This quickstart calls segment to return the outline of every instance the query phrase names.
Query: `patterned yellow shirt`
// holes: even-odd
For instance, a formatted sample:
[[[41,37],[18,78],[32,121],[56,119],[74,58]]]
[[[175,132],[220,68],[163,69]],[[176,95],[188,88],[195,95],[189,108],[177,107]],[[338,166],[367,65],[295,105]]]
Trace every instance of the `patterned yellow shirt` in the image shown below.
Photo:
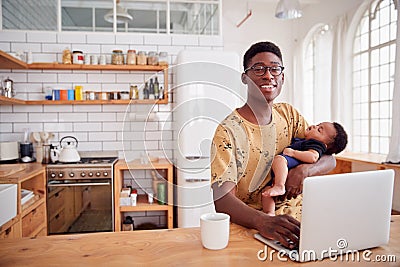
[[[230,181],[235,183],[237,187],[236,196],[251,207],[262,210],[261,197],[261,193],[263,189],[271,179],[270,172],[271,167],[274,156],[282,152],[284,148],[290,145],[292,138],[296,137],[303,138],[307,123],[297,110],[290,105],[285,103],[273,104],[272,117],[272,122],[267,125],[258,125],[251,123],[245,119],[235,110],[223,120],[217,128],[214,136],[211,151],[211,184],[218,183],[219,187],[226,181]]]

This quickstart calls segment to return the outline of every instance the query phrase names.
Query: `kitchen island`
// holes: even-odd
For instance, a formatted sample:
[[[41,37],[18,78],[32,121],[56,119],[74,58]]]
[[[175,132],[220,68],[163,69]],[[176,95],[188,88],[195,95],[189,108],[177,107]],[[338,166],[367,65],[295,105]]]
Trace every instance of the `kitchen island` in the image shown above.
[[[228,247],[222,250],[213,251],[202,248],[199,228],[185,228],[158,230],[81,234],[40,237],[33,239],[0,240],[0,266],[216,266],[302,266],[301,263],[292,262],[285,257],[278,258],[276,251],[270,259],[271,249],[258,241],[253,238],[254,230],[250,230],[231,223],[230,239]],[[399,266],[400,260],[400,216],[396,215],[392,217],[390,240],[388,245],[372,249],[367,258],[363,259],[362,254],[359,262],[326,259],[305,264],[309,266]],[[265,250],[269,257],[264,260],[259,260],[265,257]],[[387,262],[377,262],[378,260]]]

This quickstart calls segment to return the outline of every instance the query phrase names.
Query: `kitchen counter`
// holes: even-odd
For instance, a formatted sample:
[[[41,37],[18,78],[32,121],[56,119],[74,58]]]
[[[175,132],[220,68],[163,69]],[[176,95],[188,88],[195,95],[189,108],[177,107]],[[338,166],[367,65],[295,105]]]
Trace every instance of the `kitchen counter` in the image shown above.
[[[222,250],[215,251],[204,249],[200,242],[200,228],[184,228],[168,230],[150,230],[126,232],[116,232],[39,237],[35,239],[0,240],[0,266],[138,266],[212,266],[216,265],[222,266],[305,266],[286,259],[286,261],[280,261],[275,252],[272,262],[269,258],[264,261],[259,260],[257,256],[260,250],[264,250],[264,245],[253,238],[254,230],[250,230],[231,223],[230,239],[228,247]],[[396,262],[379,263],[379,266],[399,266],[400,256],[400,216],[392,216],[390,241],[388,245],[372,249],[369,257],[372,261],[377,256],[382,258],[395,257]],[[367,262],[361,258],[361,262],[332,261],[328,259],[307,264],[313,266],[368,266],[375,266],[376,262]],[[271,249],[267,248],[269,254]]]

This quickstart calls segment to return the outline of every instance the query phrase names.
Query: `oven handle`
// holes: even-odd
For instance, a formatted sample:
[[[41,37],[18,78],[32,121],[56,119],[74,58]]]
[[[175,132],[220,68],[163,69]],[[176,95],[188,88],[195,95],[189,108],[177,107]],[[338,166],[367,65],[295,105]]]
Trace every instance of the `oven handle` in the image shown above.
[[[108,182],[92,183],[88,182],[90,183],[69,183],[57,184],[53,184],[49,183],[48,186],[49,187],[57,187],[74,186],[97,186],[106,185],[110,185],[110,183]]]

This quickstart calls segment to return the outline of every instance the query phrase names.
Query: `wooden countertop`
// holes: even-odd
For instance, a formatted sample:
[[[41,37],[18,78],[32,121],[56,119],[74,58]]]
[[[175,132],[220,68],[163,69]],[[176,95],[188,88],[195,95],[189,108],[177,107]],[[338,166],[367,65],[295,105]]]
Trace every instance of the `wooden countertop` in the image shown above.
[[[222,250],[214,251],[203,248],[200,242],[200,228],[191,228],[167,230],[155,230],[124,232],[83,234],[77,235],[65,235],[41,237],[34,239],[0,240],[0,266],[6,266],[148,266],[250,266],[305,266],[304,264],[290,261],[281,261],[277,258],[260,261],[257,256],[258,252],[264,249],[264,244],[253,238],[254,230],[250,230],[231,223],[230,239],[228,247]],[[391,227],[390,241],[388,245],[372,249],[369,258],[374,261],[376,256],[387,257],[391,255],[395,256],[396,262],[379,263],[379,266],[399,266],[400,258],[400,216],[393,216]],[[361,260],[361,262],[332,261],[328,258],[321,261],[306,263],[307,266],[376,266],[376,262],[368,262]]]
[[[19,163],[17,164],[0,164],[0,183],[17,183],[27,179],[40,173],[45,170],[45,166],[40,163]]]

